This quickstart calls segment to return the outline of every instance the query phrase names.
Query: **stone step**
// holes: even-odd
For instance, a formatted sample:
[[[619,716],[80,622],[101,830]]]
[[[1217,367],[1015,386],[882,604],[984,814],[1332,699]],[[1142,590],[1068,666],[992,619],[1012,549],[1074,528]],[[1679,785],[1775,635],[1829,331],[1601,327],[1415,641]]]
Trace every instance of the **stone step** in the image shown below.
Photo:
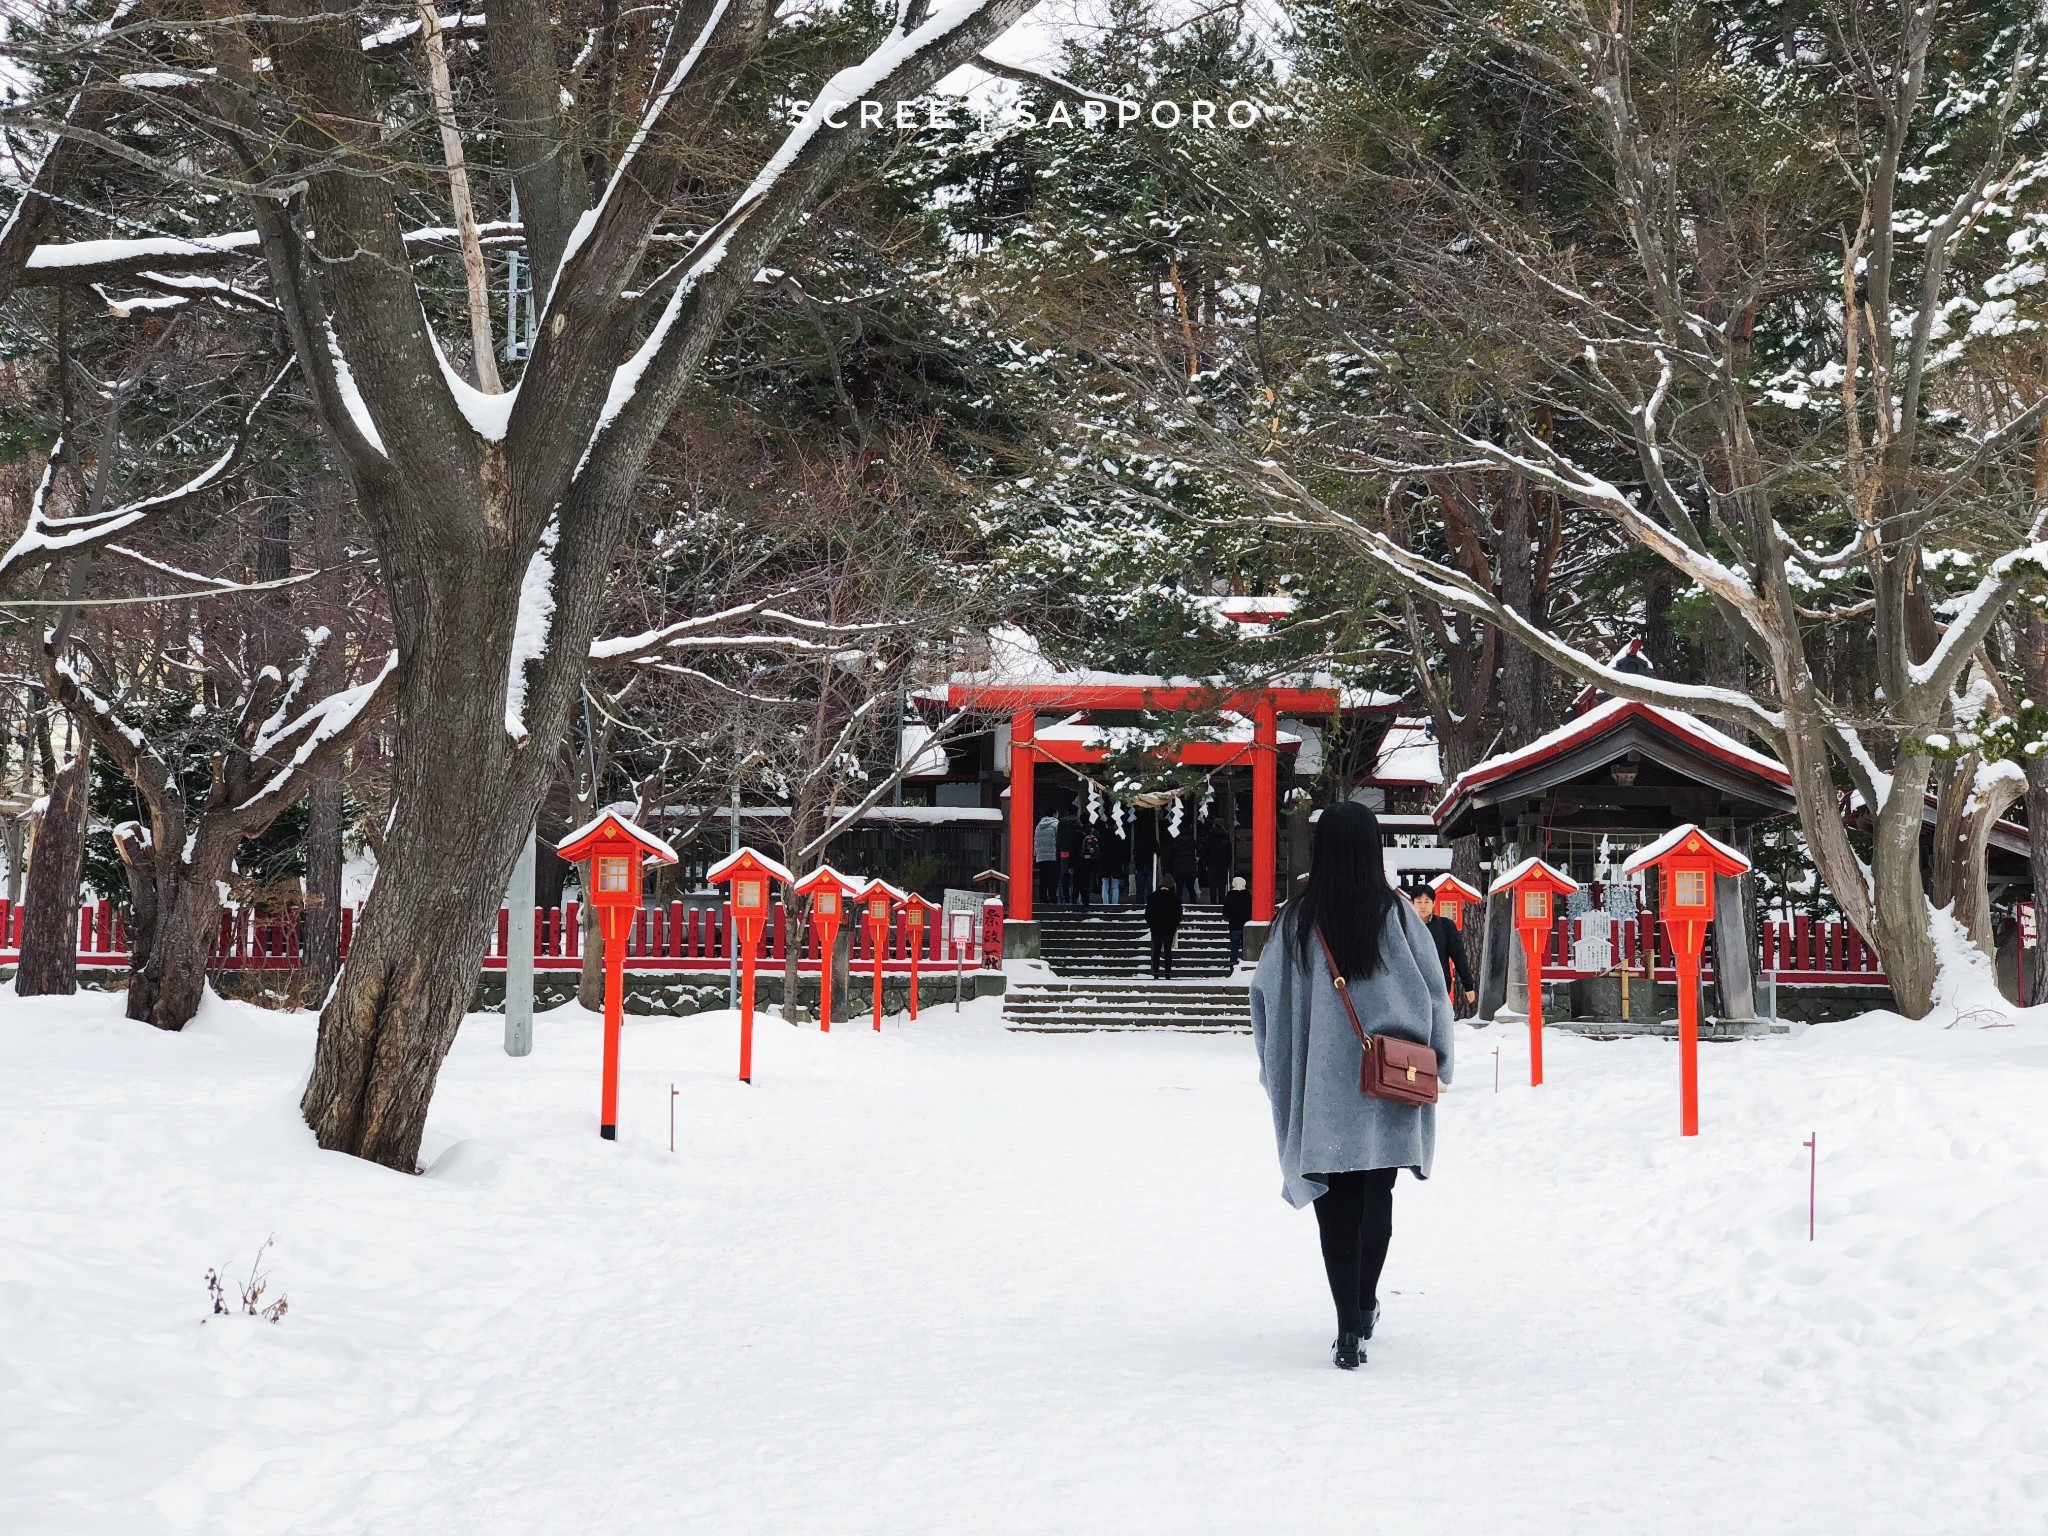
[[[1172,1020],[1105,1020],[1069,1023],[1010,1023],[1005,1026],[1010,1032],[1064,1034],[1171,1029],[1184,1033],[1203,1034],[1250,1034],[1250,1025],[1210,1024],[1190,1023]]]
[[[1177,979],[1156,982],[1143,978],[1127,982],[1112,978],[1086,980],[1078,978],[1068,982],[1027,983],[1010,990],[1006,995],[1011,1000],[1032,1001],[1089,999],[1124,1000],[1135,999],[1174,999],[1192,1003],[1227,1003],[1248,1006],[1250,989],[1219,980],[1183,981]]]
[[[1004,1006],[1005,1014],[1035,1014],[1175,1014],[1184,1018],[1244,1018],[1252,1009],[1241,1001],[1209,1000],[1183,1001],[1177,997],[1019,997]]]
[[[1116,978],[1099,976],[1024,983],[1005,995],[1005,1026],[1016,1032],[1054,1033],[1123,1032],[1167,1029],[1199,1033],[1243,1033],[1249,1031],[1249,989],[1244,984],[1208,979],[1158,981],[1147,977]]]

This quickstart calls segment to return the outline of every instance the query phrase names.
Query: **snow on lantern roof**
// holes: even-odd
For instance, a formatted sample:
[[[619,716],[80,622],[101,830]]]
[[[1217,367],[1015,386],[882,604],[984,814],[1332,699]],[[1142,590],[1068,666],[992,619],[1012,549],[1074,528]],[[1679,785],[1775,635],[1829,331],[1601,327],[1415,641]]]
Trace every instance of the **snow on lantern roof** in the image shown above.
[[[1689,838],[1698,838],[1713,861],[1731,873],[1740,873],[1751,869],[1751,861],[1747,856],[1714,838],[1694,824],[1688,823],[1674,828],[1650,844],[1636,851],[1622,866],[1624,875],[1638,873],[1679,850]]]
[[[1372,776],[1374,783],[1386,784],[1438,785],[1443,779],[1440,744],[1435,739],[1431,722],[1425,719],[1404,717],[1396,720],[1382,739]]]
[[[854,900],[865,901],[878,891],[887,895],[894,904],[900,904],[908,900],[906,892],[877,877],[861,885],[854,893]]]
[[[786,884],[794,884],[794,876],[786,866],[748,847],[743,847],[729,854],[712,865],[705,872],[706,882],[717,882],[748,863]]]
[[[1580,888],[1577,882],[1540,858],[1532,856],[1515,865],[1509,870],[1497,875],[1492,883],[1496,887],[1509,887],[1539,871],[1564,892],[1576,891]]]
[[[790,882],[797,893],[806,894],[818,889],[836,885],[840,889],[851,892],[858,889],[862,883],[859,879],[839,872],[827,864],[822,864],[800,879]]]
[[[577,862],[583,855],[575,851],[607,831],[636,845],[648,856],[664,864],[678,863],[678,854],[665,840],[608,808],[589,821],[565,835],[557,844],[557,855],[571,862]]]
[[[1450,872],[1445,872],[1428,881],[1430,891],[1442,893],[1448,886],[1454,895],[1466,901],[1476,902],[1483,899],[1483,894]]]
[[[1449,784],[1433,812],[1441,823],[1444,812],[1459,796],[1509,776],[1516,771],[1597,737],[1633,718],[1643,719],[1682,738],[1712,756],[1789,788],[1792,777],[1782,761],[1751,748],[1689,713],[1621,698],[1609,698],[1528,744],[1472,765]]]

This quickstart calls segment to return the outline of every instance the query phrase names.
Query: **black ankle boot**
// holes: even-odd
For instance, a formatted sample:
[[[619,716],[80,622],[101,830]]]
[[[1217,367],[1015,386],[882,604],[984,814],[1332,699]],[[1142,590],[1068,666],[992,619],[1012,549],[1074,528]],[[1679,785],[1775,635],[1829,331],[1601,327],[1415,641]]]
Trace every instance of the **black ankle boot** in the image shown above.
[[[1373,1337],[1380,1314],[1380,1307],[1376,1300],[1370,1308],[1365,1318],[1362,1332],[1360,1336],[1361,1340],[1369,1340]]]
[[[1340,1333],[1333,1346],[1333,1362],[1338,1369],[1351,1370],[1358,1368],[1364,1357],[1361,1349],[1359,1335],[1350,1333]]]

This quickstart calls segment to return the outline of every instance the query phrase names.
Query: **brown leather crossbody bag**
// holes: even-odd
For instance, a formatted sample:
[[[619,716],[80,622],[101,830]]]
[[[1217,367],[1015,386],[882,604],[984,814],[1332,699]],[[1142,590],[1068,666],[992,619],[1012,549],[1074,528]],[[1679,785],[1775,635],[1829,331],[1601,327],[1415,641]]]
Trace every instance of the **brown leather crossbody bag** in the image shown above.
[[[1409,1105],[1435,1104],[1439,1096],[1438,1063],[1432,1047],[1386,1034],[1366,1034],[1350,996],[1345,977],[1340,973],[1329,945],[1318,927],[1316,935],[1334,984],[1363,1050],[1359,1091],[1366,1096]]]

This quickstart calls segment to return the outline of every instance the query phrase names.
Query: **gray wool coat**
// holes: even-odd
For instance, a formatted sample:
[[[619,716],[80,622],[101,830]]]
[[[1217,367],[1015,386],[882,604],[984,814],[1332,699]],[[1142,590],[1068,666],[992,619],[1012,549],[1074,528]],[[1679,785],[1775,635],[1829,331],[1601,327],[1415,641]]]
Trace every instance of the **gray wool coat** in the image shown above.
[[[1435,1107],[1405,1105],[1364,1096],[1358,1089],[1363,1052],[1318,946],[1311,945],[1311,964],[1305,968],[1298,957],[1289,913],[1284,911],[1271,931],[1251,987],[1251,1013],[1263,1084],[1270,1099],[1286,1201],[1304,1207],[1328,1190],[1317,1173],[1407,1167],[1426,1179],[1433,1161]],[[1382,938],[1380,971],[1348,987],[1362,1026],[1370,1034],[1387,1033],[1434,1047],[1443,1085],[1452,1081],[1453,1017],[1434,940],[1409,902],[1396,899]]]

